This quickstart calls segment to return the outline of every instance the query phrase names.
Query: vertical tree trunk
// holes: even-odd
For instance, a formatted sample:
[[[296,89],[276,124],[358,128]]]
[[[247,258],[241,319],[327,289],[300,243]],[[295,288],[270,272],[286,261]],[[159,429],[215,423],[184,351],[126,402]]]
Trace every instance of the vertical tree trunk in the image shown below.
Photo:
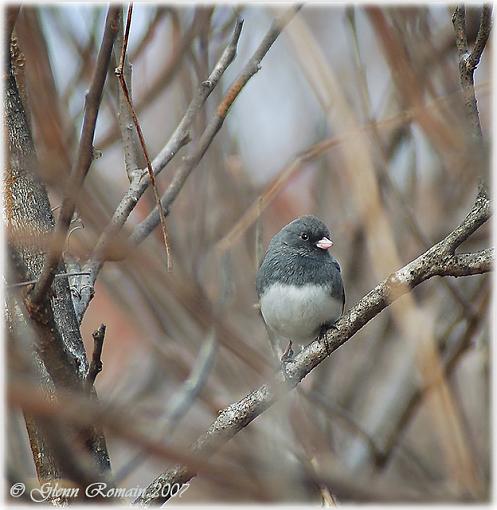
[[[5,177],[5,208],[7,219],[9,253],[16,277],[22,281],[35,279],[39,276],[44,260],[44,249],[55,224],[46,190],[37,173],[37,159],[31,132],[13,71],[10,52],[8,52],[5,94],[6,132],[8,155]],[[58,277],[52,286],[52,295],[47,297],[43,307],[43,321],[37,321],[29,318],[29,309],[26,314],[15,310],[11,301],[8,312],[10,333],[18,330],[15,323],[26,319],[37,335],[36,351],[34,357],[40,382],[51,398],[56,395],[57,387],[63,386],[79,390],[83,388],[88,366],[86,355],[74,309],[67,279]],[[52,480],[65,476],[55,452],[51,452],[42,430],[32,417],[25,416],[37,473],[40,480]],[[111,468],[103,434],[94,428],[79,431],[87,448],[94,458],[102,474]],[[65,272],[65,264],[61,262],[58,272]]]

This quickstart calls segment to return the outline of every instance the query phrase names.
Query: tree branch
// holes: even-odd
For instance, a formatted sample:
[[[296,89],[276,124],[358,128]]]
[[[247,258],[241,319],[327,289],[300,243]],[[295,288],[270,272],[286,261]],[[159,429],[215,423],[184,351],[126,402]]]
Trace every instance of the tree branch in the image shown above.
[[[5,94],[6,126],[8,156],[5,181],[6,203],[5,211],[9,233],[9,256],[14,279],[20,282],[39,278],[44,265],[45,254],[41,248],[43,240],[53,232],[54,222],[46,190],[39,178],[38,163],[26,111],[22,103],[10,61],[8,57]],[[51,379],[49,394],[61,387],[80,388],[88,367],[86,355],[75,314],[67,278],[58,278],[53,282],[54,296],[46,296],[34,312],[29,306],[29,294],[19,295],[19,302],[24,318],[19,320],[32,327],[37,341],[29,348],[46,377]],[[50,465],[50,455],[37,457],[41,453],[45,454],[47,443],[36,422],[26,416],[26,422],[30,435],[32,449],[38,476],[42,480],[47,472],[44,465],[46,459]],[[92,426],[83,432],[86,445],[103,471],[110,469],[110,463],[103,435]],[[56,269],[58,273],[66,273],[65,263],[61,260]],[[13,246],[10,240],[21,233],[24,238]],[[9,313],[14,323],[18,312]],[[49,466],[48,470],[53,476],[56,472]]]
[[[474,73],[479,62],[489,36],[491,28],[491,7],[487,5],[483,6],[478,34],[473,51],[469,52],[466,30],[466,21],[465,6],[462,4],[456,7],[452,17],[456,39],[456,45],[459,55],[459,64],[460,80],[465,99],[466,114],[471,125],[473,138],[479,142],[482,140],[482,133],[474,87]]]
[[[189,142],[190,138],[189,130],[198,112],[218,83],[225,71],[234,59],[244,20],[238,19],[231,40],[207,80],[199,84],[197,90],[180,122],[167,143],[152,162],[154,175],[158,175],[174,157],[183,145]],[[106,252],[141,197],[149,186],[150,181],[145,169],[135,175],[127,191],[116,208],[111,220],[101,235],[95,247],[88,263],[84,268],[92,273],[81,292],[81,299],[75,308],[80,323],[93,295],[93,290],[96,279],[106,257]]]
[[[178,169],[162,198],[161,203],[165,214],[169,214],[169,209],[176,198],[191,172],[195,169],[223,124],[230,107],[253,75],[257,73],[261,67],[260,63],[286,25],[301,7],[297,6],[286,11],[281,17],[274,21],[269,31],[249,61],[230,87],[218,107],[216,114],[207,126],[195,151],[186,160],[182,167]],[[156,207],[141,223],[137,225],[129,239],[133,245],[138,245],[145,239],[158,224],[160,220],[159,212]]]
[[[87,387],[91,388],[94,384],[96,377],[102,370],[102,365],[101,356],[103,348],[103,344],[105,336],[106,328],[105,324],[101,324],[101,326],[92,334],[94,342],[94,348],[92,358],[86,378]]]
[[[151,184],[156,204],[158,209],[162,232],[166,255],[167,271],[172,271],[172,260],[169,243],[164,213],[160,205],[160,197],[155,178],[155,176],[145,142],[143,133],[136,113],[134,109],[132,101],[123,72],[124,63],[126,58],[127,46],[132,16],[133,4],[129,4],[125,33],[121,53],[119,65],[114,72],[117,76],[133,122],[135,126],[136,130],[143,153],[146,162],[148,174]]]
[[[494,258],[494,248],[490,248],[474,253],[467,253],[455,255],[441,261],[437,269],[436,275],[441,276],[452,276],[456,277],[480,274],[491,271]]]
[[[117,117],[123,148],[126,173],[131,184],[135,172],[141,173],[139,166],[139,159],[137,133],[132,128],[133,120],[122,88],[116,87],[116,97],[118,105]],[[120,11],[119,20],[119,27],[114,46],[114,58],[115,68],[120,67],[121,55],[121,50],[124,44],[123,15]],[[125,80],[128,85],[129,94],[132,98],[132,68],[128,57],[123,61],[122,70]]]
[[[175,76],[180,66],[182,59],[191,46],[198,33],[199,28],[202,24],[205,13],[201,12],[201,8],[198,7],[190,27],[189,27],[179,42],[173,43],[174,48],[163,70],[159,73],[143,96],[137,100],[136,111],[139,114],[147,108],[157,97],[160,93],[164,91]],[[114,125],[104,137],[98,141],[98,147],[103,150],[107,148],[117,141],[119,134],[118,128]]]
[[[24,281],[5,285],[7,289],[11,289],[29,285],[32,285],[37,283],[38,279],[31,279],[33,280]],[[54,279],[61,278],[69,278],[77,276],[85,276],[89,274],[88,272],[71,272],[67,273],[61,273],[54,275]]]
[[[91,86],[86,97],[85,111],[78,155],[66,188],[65,195],[56,225],[53,234],[52,241],[39,280],[29,297],[31,309],[35,310],[44,300],[56,274],[63,250],[68,229],[75,210],[75,196],[81,186],[93,159],[93,138],[104,85],[106,78],[112,50],[118,27],[117,23],[119,8],[110,6],[107,16],[103,38],[99,52]]]
[[[472,210],[455,230],[445,238],[416,259],[393,273],[379,284],[338,320],[334,328],[328,332],[324,338],[313,342],[297,355],[294,360],[285,367],[285,374],[279,373],[268,383],[255,390],[240,400],[221,411],[218,417],[204,434],[199,437],[191,447],[192,452],[198,455],[211,455],[267,409],[283,395],[290,391],[309,373],[391,303],[427,279],[442,274],[448,276],[463,276],[488,271],[493,260],[493,250],[485,250],[476,254],[453,255],[453,250],[490,217],[490,204],[488,199],[483,193],[479,193]],[[164,502],[168,499],[159,496],[161,487],[174,483],[185,483],[196,475],[185,466],[178,465],[161,474],[150,484],[145,492],[135,503],[145,505]],[[467,269],[467,273],[463,272],[463,267]]]
[[[474,47],[467,60],[468,68],[472,71],[474,71],[478,65],[482,54],[490,34],[491,28],[491,19],[492,7],[489,5],[483,5],[479,28]]]

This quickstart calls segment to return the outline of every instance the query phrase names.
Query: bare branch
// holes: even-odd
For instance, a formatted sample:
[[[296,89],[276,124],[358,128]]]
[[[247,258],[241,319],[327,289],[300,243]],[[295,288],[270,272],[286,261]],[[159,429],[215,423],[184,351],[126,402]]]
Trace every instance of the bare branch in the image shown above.
[[[159,215],[166,255],[168,272],[172,270],[172,262],[166,226],[164,213],[160,205],[160,196],[158,191],[154,173],[148,152],[146,146],[142,130],[135,111],[132,102],[123,72],[123,68],[126,57],[127,46],[132,16],[133,4],[129,4],[125,33],[124,35],[119,65],[115,72],[117,76],[134,124],[137,132],[142,149],[146,162],[149,177],[152,187],[156,204],[158,208]]]
[[[104,324],[101,324],[99,328],[95,331],[92,334],[94,342],[94,348],[92,358],[86,378],[86,383],[87,387],[91,388],[94,384],[96,377],[102,370],[102,364],[101,357],[105,335],[106,327]]]
[[[167,428],[169,432],[172,432],[191,406],[192,402],[196,399],[198,395],[205,383],[214,363],[217,350],[217,341],[213,332],[211,332],[203,344],[191,372],[189,376],[180,389],[172,398],[168,406],[167,419]]]
[[[473,49],[467,60],[467,64],[470,70],[474,71],[478,65],[482,54],[490,34],[491,28],[491,19],[492,7],[489,5],[483,5],[479,28],[476,41]]]
[[[454,249],[483,223],[489,218],[489,200],[483,195],[479,194],[472,210],[457,229],[416,259],[393,273],[373,289],[337,321],[334,328],[327,332],[324,338],[313,342],[297,355],[292,362],[286,365],[284,374],[280,373],[276,374],[273,379],[222,411],[206,432],[199,437],[191,447],[192,452],[198,455],[209,455],[213,453],[272,405],[283,395],[292,389],[307,375],[333,352],[347,341],[366,324],[394,301],[424,281],[441,273],[454,276],[462,276],[459,255],[452,255]],[[138,504],[147,505],[164,502],[168,499],[158,496],[159,489],[167,484],[184,483],[194,477],[196,473],[179,464],[170,470],[160,474],[148,487],[145,493],[134,502]],[[476,266],[482,272],[488,271],[493,259],[493,251],[486,250],[475,255],[473,261],[465,260],[469,265],[471,275]]]
[[[453,22],[456,38],[456,46],[458,50],[459,56],[462,57],[468,53],[468,43],[466,34],[465,11],[465,7],[462,3],[455,8],[452,18],[452,24]]]
[[[191,46],[198,33],[199,27],[202,26],[205,13],[201,11],[201,7],[197,7],[197,11],[191,25],[185,33],[178,44],[175,47],[167,63],[162,71],[154,80],[147,91],[142,97],[138,99],[136,106],[136,112],[141,113],[167,86],[171,82],[179,68],[183,57]],[[98,145],[102,150],[112,145],[118,139],[119,131],[114,125],[102,140],[98,140]]]
[[[117,30],[117,17],[120,9],[110,6],[107,16],[103,39],[99,52],[92,82],[90,89],[86,97],[85,112],[81,137],[77,158],[67,185],[60,213],[54,230],[52,242],[48,253],[38,282],[29,297],[33,309],[43,301],[51,285],[59,264],[64,246],[67,232],[75,210],[75,194],[81,186],[93,159],[93,142],[95,127],[113,45]]]
[[[190,137],[189,130],[194,120],[196,115],[218,83],[222,75],[234,59],[244,20],[238,19],[231,40],[207,80],[199,84],[198,88],[183,117],[169,140],[156,157],[152,163],[154,174],[158,175],[173,158],[184,144],[189,143]],[[93,295],[93,289],[96,279],[105,259],[107,249],[124,224],[140,198],[147,189],[150,182],[149,178],[145,175],[146,171],[142,171],[134,176],[129,188],[116,209],[109,224],[104,230],[98,241],[86,268],[92,273],[82,293],[81,299],[76,307],[76,312],[80,323]]]
[[[30,234],[18,246],[9,245],[9,257],[14,278],[19,282],[38,278],[42,271],[45,259],[45,252],[38,247],[39,240],[53,234],[54,223],[46,190],[39,178],[38,163],[26,111],[22,103],[12,68],[9,61],[5,96],[6,122],[9,154],[7,169],[6,193],[8,198],[6,210],[9,232],[25,231]],[[29,292],[20,293],[17,300],[24,316],[21,322],[32,327],[35,341],[32,345],[34,355],[43,371],[41,379],[50,378],[50,387],[80,388],[87,369],[87,359],[73,307],[69,285],[65,278],[58,278],[53,285],[55,295],[44,299],[36,310],[29,308]],[[86,446],[93,454],[102,471],[111,469],[104,438],[101,432],[91,426],[82,433]],[[45,450],[46,442],[35,423],[27,418],[27,424],[34,456]],[[35,458],[35,464],[40,480],[44,478],[46,459],[49,466],[51,455],[44,458]],[[65,273],[65,264],[61,261],[57,269],[57,273]],[[47,470],[53,474],[61,471],[51,465]],[[54,393],[42,386],[44,392]]]
[[[491,214],[491,209],[490,202],[486,195],[485,191],[481,188],[474,205],[462,224],[447,236],[445,245],[447,252],[453,254],[456,248],[461,245],[464,241],[476,231],[481,225],[487,221]]]
[[[27,381],[25,377],[11,377],[9,381],[9,386],[7,390],[7,398],[10,405],[18,406],[41,418],[56,418],[63,422],[80,427],[98,424],[105,426],[108,432],[139,446],[154,455],[176,462],[181,462],[189,465],[207,475],[211,475],[224,476],[225,472],[203,459],[181,449],[167,445],[152,438],[150,432],[150,423],[122,406],[104,404],[79,393],[62,390],[58,391],[58,398],[50,400],[43,397],[42,391],[31,382]]]
[[[71,272],[69,273],[61,273],[54,275],[54,278],[60,278],[64,277],[69,278],[75,276],[87,276],[91,273],[87,272]],[[34,280],[30,280],[11,284],[9,284],[6,286],[8,289],[12,288],[16,288],[28,285],[36,284],[38,280],[36,279],[32,279]]]
[[[491,271],[494,258],[494,248],[490,248],[474,253],[457,254],[440,263],[436,274],[439,276],[452,276],[456,277],[480,274]]]
[[[228,90],[217,109],[217,113],[207,126],[201,137],[197,148],[186,160],[183,166],[179,168],[161,200],[162,206],[166,214],[182,188],[186,180],[205,154],[215,136],[221,128],[223,124],[229,109],[252,76],[260,70],[262,60],[286,25],[301,7],[288,9],[281,17],[274,21],[268,32],[254,54]],[[159,223],[159,211],[155,208],[140,224],[136,226],[130,238],[130,242],[137,245],[144,240]]]
[[[479,29],[473,52],[469,52],[466,30],[466,21],[465,6],[461,4],[457,6],[452,17],[456,39],[456,44],[459,55],[459,68],[461,85],[464,93],[465,99],[466,114],[471,125],[473,138],[479,142],[482,140],[482,133],[474,87],[474,73],[479,62],[489,36],[491,27],[491,7],[487,5],[483,7]]]
[[[134,172],[141,172],[139,165],[138,141],[136,133],[133,129],[133,120],[122,86],[117,91],[118,113],[117,111],[118,123],[122,141],[126,171],[129,181],[132,182]],[[116,69],[120,66],[121,57],[124,40],[122,16],[122,10],[119,17],[119,27],[114,48],[114,59]],[[124,79],[128,86],[129,94],[132,98],[132,68],[127,57],[121,67]]]

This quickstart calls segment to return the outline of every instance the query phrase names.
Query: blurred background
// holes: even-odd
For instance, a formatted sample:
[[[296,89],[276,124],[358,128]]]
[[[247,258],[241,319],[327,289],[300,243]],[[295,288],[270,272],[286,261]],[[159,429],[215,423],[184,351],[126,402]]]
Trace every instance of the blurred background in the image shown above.
[[[376,8],[315,6],[306,4],[282,32],[230,110],[226,122],[180,192],[167,218],[174,270],[167,274],[161,233],[158,227],[125,261],[105,263],[81,328],[89,355],[93,348],[91,333],[103,322],[107,326],[102,371],[95,384],[100,398],[149,419],[151,436],[184,449],[215,419],[219,410],[266,382],[277,364],[256,305],[255,272],[268,241],[284,225],[301,214],[315,214],[329,225],[344,279],[347,310],[391,272],[411,261],[455,228],[468,212],[476,196],[479,175],[487,175],[491,124],[491,39],[474,76],[484,142],[483,147],[475,151],[464,108],[450,7],[444,5]],[[227,477],[196,477],[177,503],[220,502],[267,503],[300,502],[488,501],[490,480],[489,378],[490,368],[488,309],[490,289],[489,274],[456,279],[432,278],[380,314],[306,378],[301,385],[247,427],[210,459]],[[230,84],[246,64],[281,10],[261,5],[170,6],[136,4],[133,12],[128,53],[132,67],[132,96],[151,158],[161,150],[181,119],[199,83],[206,79],[231,37],[238,15],[245,19],[237,55],[195,119],[191,140],[156,179],[164,192],[182,161],[192,151]],[[85,100],[102,35],[106,10],[103,6],[61,5],[23,7],[16,24],[17,42],[26,62],[17,76],[30,115],[42,178],[48,187],[52,208],[60,205],[62,188],[78,145]],[[117,78],[109,72],[96,131],[95,148],[103,154],[93,164],[78,202],[79,227],[70,237],[66,254],[84,264],[129,185],[117,118]],[[144,487],[167,466],[167,460],[139,455],[137,447],[107,436],[113,472],[121,478],[120,486]],[[28,478],[35,474],[22,416],[12,415],[9,422],[14,440],[8,443],[8,462]],[[128,235],[155,205],[149,189],[132,213],[124,229]],[[460,249],[472,252],[490,246],[489,226],[484,226]],[[471,43],[477,35],[480,8],[467,9],[467,33]],[[445,380],[429,391],[425,389],[440,366]]]

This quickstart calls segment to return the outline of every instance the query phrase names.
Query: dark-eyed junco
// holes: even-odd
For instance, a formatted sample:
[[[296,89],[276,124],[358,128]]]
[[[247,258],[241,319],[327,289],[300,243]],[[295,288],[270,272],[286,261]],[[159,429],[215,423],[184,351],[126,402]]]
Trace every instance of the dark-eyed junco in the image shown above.
[[[291,356],[292,341],[301,344],[308,344],[333,325],[343,312],[345,300],[344,289],[338,262],[328,251],[332,244],[329,230],[323,222],[315,216],[307,215],[296,219],[281,229],[271,240],[256,277],[256,286],[263,318],[266,323],[275,334],[290,341],[285,356]]]

